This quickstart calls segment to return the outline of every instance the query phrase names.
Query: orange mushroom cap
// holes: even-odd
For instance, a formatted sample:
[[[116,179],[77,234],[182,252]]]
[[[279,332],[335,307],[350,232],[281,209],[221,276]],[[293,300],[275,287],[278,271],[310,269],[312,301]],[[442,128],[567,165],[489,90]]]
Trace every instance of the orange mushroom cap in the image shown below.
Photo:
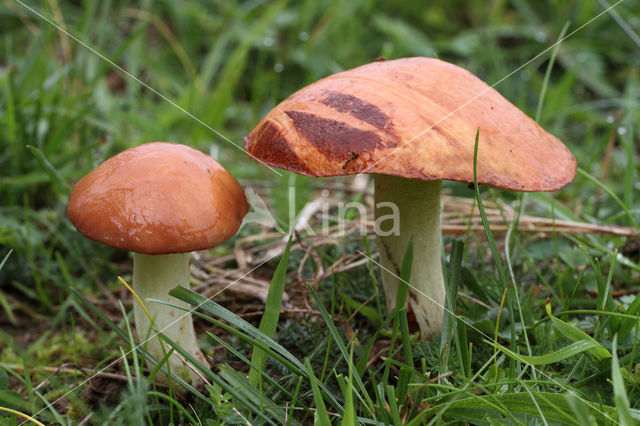
[[[560,140],[548,133],[535,122],[488,85],[463,68],[436,59],[415,57],[369,64],[329,76],[298,91],[282,102],[263,118],[245,139],[245,149],[250,156],[263,163],[313,177],[373,173],[425,180],[447,180],[473,182],[473,158],[476,130],[480,131],[477,173],[479,183],[521,191],[552,191],[560,188],[574,179],[577,165],[573,156]]]
[[[67,213],[70,220],[81,233],[91,239],[116,248],[147,254],[164,254],[186,252],[214,247],[236,233],[249,207],[243,189],[230,173],[211,157],[185,145],[169,143],[155,142],[141,145],[127,150],[107,160],[76,183],[70,195]]]

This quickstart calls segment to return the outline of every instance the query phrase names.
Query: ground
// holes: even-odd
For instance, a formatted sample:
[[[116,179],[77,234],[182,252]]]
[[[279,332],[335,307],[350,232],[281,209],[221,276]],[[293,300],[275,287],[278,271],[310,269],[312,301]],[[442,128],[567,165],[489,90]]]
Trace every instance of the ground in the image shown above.
[[[49,424],[182,424],[346,422],[428,423],[631,424],[638,418],[640,383],[637,344],[640,278],[638,177],[640,4],[629,1],[525,1],[377,2],[373,1],[247,2],[23,2],[10,0],[0,3],[0,341],[0,406]],[[371,182],[354,179],[312,179],[285,172],[278,175],[246,158],[241,140],[266,113],[294,91],[322,77],[372,61],[381,56],[389,59],[412,56],[437,57],[469,69],[565,143],[579,162],[575,181],[554,194],[534,193],[524,195],[458,183],[445,183],[443,261],[451,289],[458,287],[442,335],[429,342],[418,342],[411,311],[388,321],[371,224],[371,211],[339,210],[339,203],[358,201],[371,208]],[[154,385],[129,326],[132,298],[116,277],[131,281],[131,255],[89,241],[77,233],[64,214],[70,188],[83,175],[116,152],[147,141],[183,142],[216,157],[254,196],[252,206],[266,207],[276,222],[253,220],[220,247],[192,255],[192,289],[175,294],[184,300],[203,303],[196,326],[200,344],[214,366],[202,373],[211,385],[201,389]],[[322,210],[308,213],[308,228],[295,233],[288,259],[284,254],[290,221],[290,188],[295,188],[294,214],[317,199],[332,203],[327,215]],[[259,386],[247,380],[254,346],[270,351]],[[262,319],[278,311],[274,288],[285,288],[274,342],[259,329]],[[347,224],[322,235],[323,222]],[[16,414],[3,413],[0,421],[17,424]],[[486,207],[486,222],[478,212],[478,201]]]

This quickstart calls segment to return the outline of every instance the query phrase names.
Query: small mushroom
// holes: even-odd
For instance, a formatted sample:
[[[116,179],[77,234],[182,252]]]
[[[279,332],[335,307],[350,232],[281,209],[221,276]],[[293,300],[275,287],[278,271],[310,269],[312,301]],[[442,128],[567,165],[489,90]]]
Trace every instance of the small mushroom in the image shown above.
[[[189,287],[189,252],[211,248],[234,235],[248,209],[248,205],[243,189],[230,173],[212,158],[188,146],[170,143],[154,142],[131,148],[107,160],[76,183],[70,195],[67,213],[70,220],[83,235],[95,241],[117,248],[134,252],[133,289],[141,299],[152,298],[167,301],[188,309],[188,304],[168,295],[169,291],[178,286]],[[147,303],[146,307],[154,321],[154,326],[204,364],[209,366],[198,346],[190,313],[155,303]],[[150,322],[140,303],[134,303],[134,319],[139,340],[145,340],[150,334]],[[194,384],[199,384],[198,376],[173,353],[168,360],[172,371]],[[147,345],[147,351],[159,361],[163,355],[159,338],[153,336]]]
[[[326,77],[296,92],[268,113],[245,139],[245,148],[250,157],[268,165],[315,177],[347,175],[366,173],[375,174],[376,223],[390,213],[387,202],[399,207],[400,235],[378,235],[383,281],[389,309],[394,308],[399,269],[410,238],[414,239],[414,256],[408,302],[416,317],[423,340],[441,332],[445,291],[441,266],[440,193],[442,180],[474,182],[473,165],[475,134],[480,131],[477,172],[478,183],[518,191],[555,191],[573,180],[577,166],[574,157],[564,145],[493,89],[466,70],[441,60],[415,57],[373,63]]]

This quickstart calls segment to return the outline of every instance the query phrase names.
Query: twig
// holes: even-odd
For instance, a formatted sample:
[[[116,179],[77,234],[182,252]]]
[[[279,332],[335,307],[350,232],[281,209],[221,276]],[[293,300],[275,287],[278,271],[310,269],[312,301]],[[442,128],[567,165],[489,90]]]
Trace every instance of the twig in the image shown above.
[[[610,292],[610,293],[613,298],[620,297],[627,295],[637,294],[640,293],[640,288],[632,288],[634,289],[616,290]],[[599,293],[597,292],[599,291],[591,290],[587,290],[587,292],[590,296],[597,297]]]
[[[281,309],[279,314],[289,314],[293,313],[298,314],[309,314],[317,316],[322,316],[321,312],[312,309],[290,308],[285,309]],[[264,311],[253,311],[255,312],[242,313],[236,314],[240,317],[245,318],[259,316],[263,315]]]

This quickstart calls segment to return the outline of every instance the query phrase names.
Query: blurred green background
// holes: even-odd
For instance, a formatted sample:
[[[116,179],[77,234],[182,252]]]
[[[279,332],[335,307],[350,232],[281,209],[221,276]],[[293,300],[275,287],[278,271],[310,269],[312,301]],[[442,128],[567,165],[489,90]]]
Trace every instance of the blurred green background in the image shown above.
[[[640,222],[637,142],[640,126],[640,2],[604,0],[380,1],[367,0],[235,1],[26,1],[4,0],[0,2],[0,262],[8,255],[0,271],[0,346],[5,346],[4,362],[40,357],[40,362],[54,364],[62,342],[50,343],[51,353],[30,345],[36,338],[51,336],[47,321],[62,321],[64,334],[74,327],[58,317],[67,308],[69,284],[97,295],[99,285],[118,286],[113,277],[129,264],[128,254],[93,243],[78,234],[65,216],[67,197],[73,183],[111,155],[132,146],[149,141],[183,142],[213,155],[243,183],[265,183],[286,218],[285,190],[293,178],[286,172],[281,177],[245,157],[242,139],[265,114],[292,92],[324,76],[373,61],[377,57],[433,56],[466,67],[566,143],[581,168],[607,185],[608,193],[580,174],[572,184],[552,196],[538,196],[532,213],[550,216],[553,209],[558,215],[594,223],[632,225],[619,203]],[[536,264],[541,269],[527,270],[529,283],[564,283],[568,295],[586,263],[575,239],[553,246],[543,242],[524,251],[518,266]],[[615,281],[626,289],[640,284],[637,267],[638,251],[621,238],[589,239],[593,256],[608,257],[616,247],[634,267],[616,270]],[[482,285],[494,284],[495,273],[478,252],[471,253],[468,266],[489,276]],[[291,323],[281,335],[294,342],[309,331]],[[81,345],[88,353],[87,366],[103,355],[87,338]],[[557,47],[554,68],[548,68],[552,47],[564,31],[567,38]],[[545,316],[540,300],[529,316],[531,323]],[[297,177],[296,186],[309,189],[314,181]],[[640,395],[637,373],[629,373],[635,380],[634,395]],[[563,300],[566,309],[573,307],[573,296]],[[361,273],[356,279],[368,284],[369,276]],[[512,201],[515,195],[502,193],[500,197]],[[573,375],[568,364],[561,373]],[[551,350],[543,340],[541,350]]]

